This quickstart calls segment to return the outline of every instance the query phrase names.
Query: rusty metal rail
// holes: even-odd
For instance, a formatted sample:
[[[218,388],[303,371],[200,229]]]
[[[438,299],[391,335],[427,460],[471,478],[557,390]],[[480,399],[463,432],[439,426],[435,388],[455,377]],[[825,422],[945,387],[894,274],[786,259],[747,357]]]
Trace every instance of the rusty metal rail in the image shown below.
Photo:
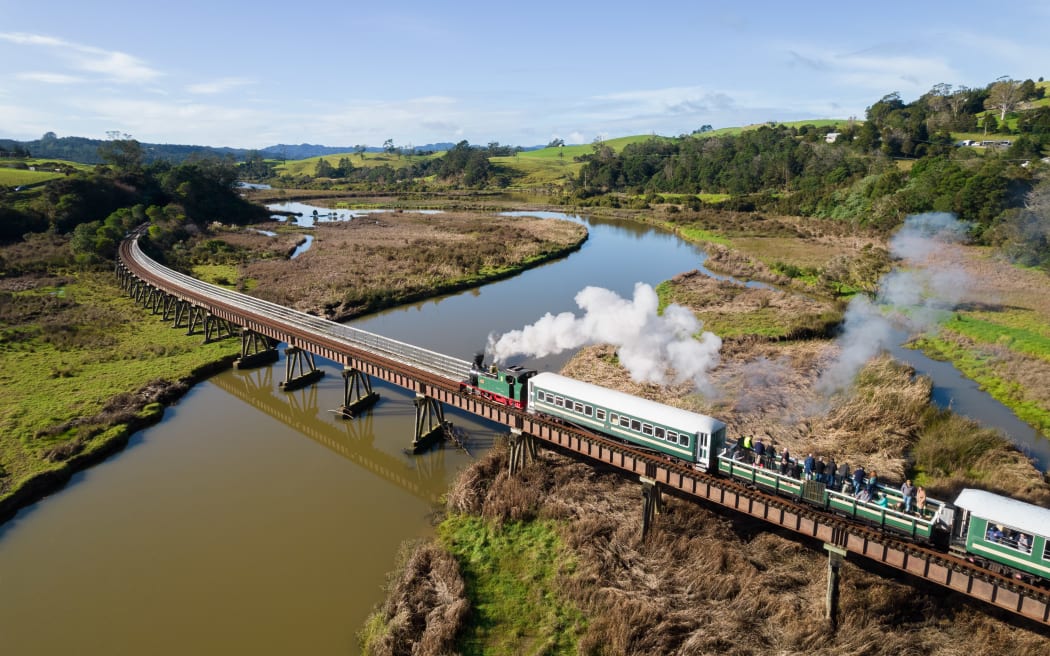
[[[140,251],[136,239],[129,239],[121,244],[118,271],[126,291],[147,306],[158,303],[152,292],[163,292],[232,324],[320,356],[449,405],[521,431],[556,446],[650,480],[685,495],[719,505],[840,548],[1009,611],[1050,627],[1050,591],[993,573],[961,559],[901,539],[889,533],[790,500],[760,492],[731,479],[720,478],[632,448],[624,444],[543,418],[493,403],[461,391],[458,373],[463,361],[418,349],[424,355],[417,361],[403,351],[395,352],[374,345],[386,340],[354,339],[345,326],[204,283],[157,264]]]

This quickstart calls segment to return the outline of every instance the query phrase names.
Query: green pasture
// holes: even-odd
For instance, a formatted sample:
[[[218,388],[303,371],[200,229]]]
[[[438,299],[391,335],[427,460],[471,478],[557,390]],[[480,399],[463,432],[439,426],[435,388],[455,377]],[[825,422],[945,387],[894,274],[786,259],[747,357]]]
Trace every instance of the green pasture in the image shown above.
[[[406,167],[413,163],[430,159],[435,159],[445,155],[444,151],[438,152],[428,155],[399,155],[382,152],[365,152],[362,156],[351,151],[286,162],[277,166],[275,170],[278,175],[291,177],[304,175],[314,176],[319,159],[324,159],[333,166],[337,166],[340,159],[348,158],[354,168],[373,168],[385,165],[398,169]]]
[[[465,581],[473,617],[459,644],[462,654],[490,654],[519,653],[550,654],[575,653],[576,642],[584,627],[586,620],[575,605],[565,599],[559,589],[575,567],[575,562],[562,543],[555,523],[542,520],[498,523],[472,516],[450,516],[438,528],[440,542],[457,558]],[[530,647],[519,652],[523,644]]]
[[[64,177],[64,174],[51,171],[33,171],[25,169],[20,169],[0,167],[0,186],[4,186],[13,187],[38,183],[47,181],[53,179]]]
[[[698,133],[690,136],[701,138],[717,136],[738,135],[746,131],[755,130],[764,127],[777,126],[781,125],[798,128],[806,125],[810,125],[816,127],[833,127],[842,126],[847,122],[842,119],[809,119],[805,120],[782,122],[778,121],[766,123],[751,124],[744,126],[729,127],[716,129],[703,133]]]
[[[62,287],[19,292],[10,301],[18,306],[44,308],[37,320],[13,326],[0,323],[0,369],[3,373],[5,402],[0,405],[0,470],[11,478],[4,487],[7,493],[33,475],[64,466],[64,462],[46,457],[49,451],[78,441],[86,451],[97,448],[122,429],[90,421],[111,399],[163,376],[174,381],[205,365],[237,352],[238,344],[233,340],[203,344],[202,335],[186,336],[185,329],[173,329],[123,295],[112,273],[80,272]],[[67,426],[75,420],[88,423],[55,432],[56,427]]]

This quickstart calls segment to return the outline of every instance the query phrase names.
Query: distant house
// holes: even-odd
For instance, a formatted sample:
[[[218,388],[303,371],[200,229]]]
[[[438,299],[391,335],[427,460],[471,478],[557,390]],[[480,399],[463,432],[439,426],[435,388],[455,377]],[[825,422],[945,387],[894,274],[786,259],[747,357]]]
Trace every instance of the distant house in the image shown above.
[[[842,133],[836,132],[830,132],[825,135],[825,139],[826,143],[834,143],[841,134]]]

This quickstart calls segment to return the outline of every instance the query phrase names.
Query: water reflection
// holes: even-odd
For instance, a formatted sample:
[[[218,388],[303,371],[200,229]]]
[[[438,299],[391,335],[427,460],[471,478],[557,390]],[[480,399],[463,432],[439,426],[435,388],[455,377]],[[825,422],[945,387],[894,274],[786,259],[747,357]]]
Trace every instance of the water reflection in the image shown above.
[[[213,381],[219,388],[335,453],[426,502],[436,503],[440,500],[443,486],[451,472],[446,468],[445,449],[435,449],[410,458],[405,449],[398,455],[378,447],[376,439],[376,420],[371,410],[351,420],[338,419],[334,409],[320,407],[318,384],[290,392],[281,391],[275,382],[272,366],[248,371],[234,371],[233,375],[216,377]],[[414,419],[414,406],[401,402],[391,409],[388,399],[385,414],[400,414]],[[474,442],[478,450],[490,447],[492,431],[488,437]],[[404,445],[410,441],[411,435],[403,435]]]

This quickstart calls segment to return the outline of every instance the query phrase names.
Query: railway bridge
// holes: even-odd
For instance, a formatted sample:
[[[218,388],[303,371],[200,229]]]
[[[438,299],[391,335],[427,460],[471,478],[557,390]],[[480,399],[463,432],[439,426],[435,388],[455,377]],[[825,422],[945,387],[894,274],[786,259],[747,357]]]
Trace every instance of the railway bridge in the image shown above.
[[[643,530],[647,529],[664,491],[688,498],[700,499],[764,521],[781,528],[822,542],[829,553],[827,618],[834,623],[837,573],[841,558],[849,554],[874,561],[1016,614],[1045,626],[1050,626],[1050,591],[990,572],[961,559],[901,539],[875,527],[855,523],[813,507],[751,489],[735,481],[711,475],[597,435],[507,407],[461,391],[459,383],[467,378],[471,363],[211,285],[172,270],[147,257],[134,234],[121,244],[116,269],[123,290],[146,308],[190,334],[201,332],[207,340],[241,335],[241,357],[236,366],[247,368],[277,361],[279,344],[286,344],[285,390],[308,385],[324,375],[315,365],[314,355],[343,365],[344,391],[342,413],[350,419],[378,398],[370,388],[373,377],[415,392],[416,418],[413,445],[418,450],[444,433],[443,407],[451,406],[506,426],[511,434],[511,471],[520,468],[540,444],[595,460],[639,478],[644,490]]]

